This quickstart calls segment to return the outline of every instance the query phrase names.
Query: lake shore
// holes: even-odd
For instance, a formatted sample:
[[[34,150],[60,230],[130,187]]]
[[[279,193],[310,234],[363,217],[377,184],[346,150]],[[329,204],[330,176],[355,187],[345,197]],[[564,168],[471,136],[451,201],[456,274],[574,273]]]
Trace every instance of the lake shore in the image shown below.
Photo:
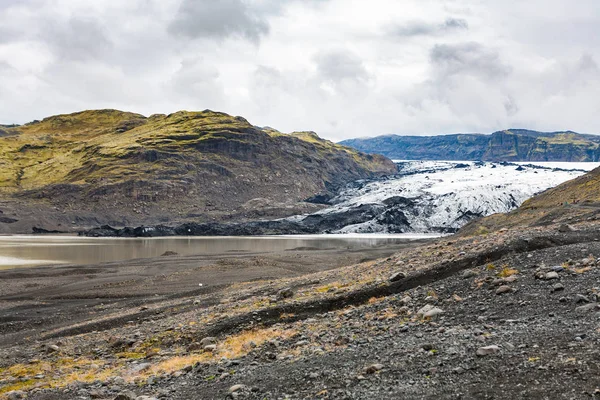
[[[27,337],[34,338],[56,330],[66,329],[73,325],[89,325],[93,330],[98,320],[150,303],[154,304],[176,302],[180,299],[200,295],[207,295],[213,298],[207,304],[216,301],[221,290],[232,285],[250,282],[279,280],[324,271],[388,256],[403,249],[426,242],[433,239],[422,239],[411,241],[383,244],[373,247],[359,247],[354,249],[305,247],[273,252],[242,251],[238,253],[226,252],[218,254],[183,256],[177,255],[82,265],[48,265],[4,270],[0,270],[0,331],[0,345],[9,346]],[[115,317],[114,325],[124,324],[138,316],[128,314],[127,322]]]

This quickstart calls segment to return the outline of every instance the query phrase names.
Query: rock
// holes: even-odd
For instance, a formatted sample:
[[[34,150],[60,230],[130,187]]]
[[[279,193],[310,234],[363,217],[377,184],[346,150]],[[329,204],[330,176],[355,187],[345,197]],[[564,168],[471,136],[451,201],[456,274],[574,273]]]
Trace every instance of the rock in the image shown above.
[[[26,394],[25,393],[25,392],[18,390],[14,390],[16,391],[11,391],[7,393],[6,394],[6,398],[9,400],[14,400],[25,399]]]
[[[135,400],[137,399],[137,395],[133,392],[129,390],[127,390],[118,394],[113,400]]]
[[[551,270],[558,273],[560,272],[564,272],[565,270],[566,269],[562,266],[558,265],[559,266],[555,266],[551,267]]]
[[[428,304],[423,307],[417,311],[417,316],[419,316],[425,318],[431,318],[440,314],[444,312],[442,309],[435,307],[430,304]]]
[[[430,351],[434,349],[435,348],[433,344],[427,343],[422,345],[422,349],[426,351]]]
[[[494,354],[498,352],[499,352],[500,348],[499,347],[495,345],[491,345],[491,346],[479,347],[476,353],[479,356],[485,356]]]
[[[136,374],[144,371],[150,368],[153,365],[150,363],[141,363],[133,366],[130,371],[131,373]]]
[[[149,396],[139,396],[135,399],[138,400],[158,400],[157,398]]]
[[[557,272],[553,271],[546,273],[544,277],[545,280],[550,280],[559,279],[559,276]]]
[[[563,224],[559,226],[558,231],[562,233],[572,232],[576,230],[571,226],[567,224]]]
[[[364,373],[369,374],[373,374],[382,370],[383,370],[384,366],[381,364],[373,364],[364,368]]]
[[[47,353],[55,353],[60,351],[60,348],[56,345],[46,345],[45,348]]]
[[[462,276],[463,279],[468,279],[477,276],[478,274],[476,271],[468,269],[463,272],[461,276]]]
[[[576,304],[585,303],[589,303],[591,302],[589,298],[587,296],[579,294],[578,293],[575,297],[575,302]]]
[[[205,337],[199,342],[202,347],[203,348],[209,345],[212,345],[217,343],[217,339],[214,337]]]
[[[217,348],[217,345],[213,344],[205,346],[204,346],[203,350],[206,352],[215,352]]]
[[[164,257],[171,256],[175,256],[180,255],[176,252],[172,251],[168,251],[164,252],[161,256]]]
[[[496,291],[496,295],[501,295],[503,294],[512,292],[513,290],[510,286],[504,285],[502,286],[500,286]]]
[[[406,274],[402,272],[396,272],[389,277],[389,281],[392,282],[396,282],[402,280],[406,278]]]
[[[277,300],[281,300],[293,297],[294,293],[293,289],[291,288],[284,288],[277,292],[276,298]]]
[[[247,386],[242,384],[237,384],[235,385],[230,387],[228,391],[230,393],[234,393],[246,390],[247,388]]]
[[[597,308],[597,304],[595,303],[592,303],[577,307],[575,310],[577,313],[584,313],[592,311],[596,309]]]
[[[561,291],[565,289],[564,287],[565,286],[560,283],[555,283],[557,284],[553,285],[552,291],[554,292]]]
[[[594,256],[590,254],[590,256],[581,260],[582,265],[587,267],[588,266],[593,265],[596,261]]]

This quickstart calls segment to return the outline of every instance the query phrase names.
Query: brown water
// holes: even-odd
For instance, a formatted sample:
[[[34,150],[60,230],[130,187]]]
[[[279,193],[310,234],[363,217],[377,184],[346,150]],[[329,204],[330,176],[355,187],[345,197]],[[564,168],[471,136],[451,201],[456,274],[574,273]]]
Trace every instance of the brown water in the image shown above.
[[[141,258],[157,257],[168,251],[173,251],[181,255],[208,255],[263,252],[276,252],[302,248],[319,249],[353,249],[392,244],[423,237],[422,236],[388,235],[362,235],[358,236],[340,235],[317,235],[311,236],[234,237],[181,237],[159,238],[88,238],[72,236],[0,236],[0,269],[18,268],[54,264],[92,264]]]

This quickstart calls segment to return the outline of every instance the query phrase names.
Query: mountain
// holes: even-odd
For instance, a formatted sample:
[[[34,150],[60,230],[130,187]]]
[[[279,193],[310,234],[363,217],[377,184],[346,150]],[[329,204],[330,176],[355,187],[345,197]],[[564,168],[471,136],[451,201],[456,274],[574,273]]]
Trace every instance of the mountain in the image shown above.
[[[584,169],[559,169],[552,166],[520,165],[512,163],[432,161],[408,161],[398,163],[399,173],[378,178],[353,181],[337,191],[336,196],[320,199],[329,206],[315,212],[272,220],[253,221],[245,223],[207,223],[199,224],[187,223],[176,226],[149,226],[119,229],[100,227],[80,232],[87,236],[147,237],[158,236],[240,236],[286,234],[360,233],[454,233],[470,221],[496,213],[511,211],[537,193],[584,174]]]
[[[546,226],[556,224],[573,224],[585,222],[596,221],[600,219],[600,168],[596,168],[589,173],[563,183],[525,201],[517,210],[504,214],[496,214],[468,224],[460,231],[464,234],[481,234],[499,230],[505,228]]]
[[[284,134],[272,129],[260,129],[243,118],[212,111],[194,112],[181,111],[168,115],[153,115],[149,117],[115,110],[97,110],[55,116],[21,126],[3,126],[0,138],[0,217],[13,223],[0,222],[0,232],[30,230],[33,223],[58,230],[101,223],[123,224],[130,223],[141,224],[193,220],[243,219],[264,216],[288,216],[317,206],[302,202],[311,197],[353,180],[375,177],[396,172],[396,165],[381,155],[367,155],[320,138],[313,132]]]
[[[364,152],[384,155],[392,159],[405,160],[471,160],[494,161],[576,161],[583,162],[600,160],[600,136],[576,133],[571,131],[559,132],[540,132],[521,129],[511,129],[495,132],[490,135],[478,134],[461,134],[434,136],[405,136],[393,135],[345,140],[339,143]]]

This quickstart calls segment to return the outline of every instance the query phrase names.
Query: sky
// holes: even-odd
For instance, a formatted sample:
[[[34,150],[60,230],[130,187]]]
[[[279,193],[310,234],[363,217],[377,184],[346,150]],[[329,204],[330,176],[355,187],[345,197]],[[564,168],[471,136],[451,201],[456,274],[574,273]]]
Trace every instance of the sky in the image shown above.
[[[477,132],[487,133],[506,128],[524,128],[547,131],[566,130],[600,134],[600,0],[126,0],[0,0],[0,123],[23,123],[53,115],[91,109],[112,108],[144,114],[210,109],[244,117],[255,125],[272,127],[284,132],[311,130],[330,140],[391,134],[414,135]]]

